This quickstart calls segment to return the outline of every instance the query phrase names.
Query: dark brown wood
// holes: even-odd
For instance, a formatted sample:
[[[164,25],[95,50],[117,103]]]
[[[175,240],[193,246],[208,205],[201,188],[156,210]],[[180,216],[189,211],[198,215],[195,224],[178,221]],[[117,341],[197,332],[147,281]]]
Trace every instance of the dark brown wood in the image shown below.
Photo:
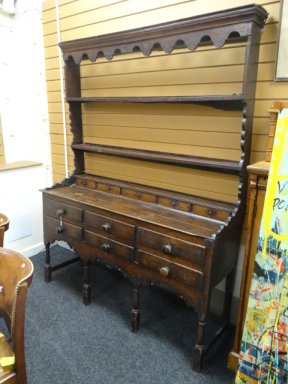
[[[66,97],[70,110],[71,130],[73,134],[72,148],[75,156],[75,171],[72,177],[53,187],[43,191],[44,223],[44,241],[47,249],[46,264],[46,280],[51,280],[49,245],[56,240],[64,240],[79,254],[83,263],[83,298],[85,305],[90,302],[89,262],[97,260],[118,269],[133,282],[133,299],[131,317],[132,331],[138,330],[140,325],[139,288],[141,284],[153,284],[167,287],[195,308],[198,318],[192,365],[197,372],[201,370],[207,342],[205,336],[208,319],[211,290],[227,276],[226,296],[223,312],[223,323],[216,337],[228,321],[242,225],[245,211],[246,167],[249,158],[251,138],[251,128],[260,36],[260,32],[267,17],[267,12],[259,5],[249,5],[232,9],[111,34],[66,42],[60,44],[66,64]],[[82,130],[81,103],[197,103],[227,110],[242,111],[242,132],[238,142],[241,153],[240,161],[189,156],[171,153],[150,151],[85,143]],[[170,52],[175,48],[186,46],[191,51],[202,44],[213,44],[217,47],[240,40],[246,47],[242,93],[238,95],[153,96],[137,97],[81,97],[81,90],[79,65],[82,60],[96,61],[99,55],[110,59],[115,55],[139,50],[148,56],[154,48]],[[102,154],[163,163],[234,175],[239,177],[239,200],[233,204],[184,194],[147,186],[85,174],[85,152],[97,155]]]
[[[133,286],[133,300],[132,304],[131,321],[131,328],[133,332],[137,332],[139,330],[140,322],[140,312],[139,308],[140,304],[139,285],[135,284]]]
[[[83,303],[86,305],[90,304],[91,300],[91,294],[90,275],[90,261],[83,260],[83,285],[82,289],[83,297]]]
[[[216,108],[226,110],[242,110],[243,106],[242,104],[244,100],[242,95],[234,95],[210,95],[202,96],[198,95],[194,96],[161,96],[131,97],[67,97],[66,102],[89,103],[132,103],[155,104],[171,103],[176,104],[180,103],[193,104],[201,104],[210,106]]]
[[[128,53],[139,49],[146,56],[150,55],[151,51],[160,47],[167,53],[171,52],[174,48],[186,46],[189,50],[194,50],[202,43],[207,44],[207,40],[219,47],[223,46],[227,40],[246,39],[251,33],[252,25],[256,25],[259,30],[263,27],[267,17],[267,12],[261,7],[254,4],[240,7],[182,19],[178,20],[140,28],[93,37],[64,42],[60,44],[64,57],[65,61],[72,59],[78,64],[83,60],[87,60],[95,61],[98,56],[104,56],[108,59],[112,59],[114,55]]]
[[[232,161],[221,159],[208,158],[169,153],[127,148],[95,144],[90,144],[87,143],[83,144],[72,144],[72,149],[76,150],[80,150],[84,152],[96,153],[135,159],[152,161],[153,162],[159,162],[174,165],[188,166],[199,169],[214,171],[220,171],[224,173],[239,174],[241,171],[241,163],[236,161]]]

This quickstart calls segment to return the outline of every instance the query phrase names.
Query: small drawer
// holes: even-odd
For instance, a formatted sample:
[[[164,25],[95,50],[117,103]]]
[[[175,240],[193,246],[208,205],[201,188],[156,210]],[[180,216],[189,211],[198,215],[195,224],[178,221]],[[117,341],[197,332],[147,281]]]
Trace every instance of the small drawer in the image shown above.
[[[57,202],[56,200],[46,199],[44,201],[44,215],[50,216],[56,218],[62,218],[63,221],[67,221],[65,220],[72,221],[78,223],[82,223],[82,214],[83,210],[79,208],[68,205],[61,202]]]
[[[55,236],[56,239],[64,240],[68,237],[79,241],[82,241],[82,235],[83,231],[81,227],[75,226],[71,224],[65,223],[67,222],[60,224],[60,222],[59,221],[50,217],[44,216],[44,228],[45,232],[49,233]]]
[[[139,228],[138,233],[138,242],[151,248],[157,251],[159,255],[165,256],[169,256],[184,259],[204,266],[205,260],[205,247],[198,244],[193,243],[156,232],[142,228]]]
[[[134,238],[134,234],[135,228],[134,226],[111,218],[100,215],[85,211],[84,215],[85,219],[85,223],[87,228],[93,230],[93,229],[102,233],[110,234],[119,238],[130,240],[132,242]]]
[[[176,199],[172,199],[164,197],[159,197],[159,204],[163,205],[164,206],[172,208],[183,211],[189,212],[190,210],[190,203],[182,201]]]
[[[150,269],[159,274],[159,278],[166,279],[170,279],[185,283],[195,288],[200,291],[203,285],[203,274],[184,265],[179,264],[151,254],[140,250],[137,253],[137,259],[139,264],[144,266]]]
[[[193,214],[195,214],[201,216],[208,217],[217,220],[222,221],[226,221],[230,215],[230,213],[222,210],[216,209],[210,207],[206,207],[198,205],[194,205],[192,209]]]
[[[76,177],[75,182],[76,185],[90,189],[97,189],[97,183],[93,180],[84,178],[80,178]]]
[[[121,243],[96,234],[89,231],[85,230],[84,235],[85,241],[86,243],[95,247],[95,253],[97,256],[97,252],[101,252],[105,254],[109,254],[119,256],[124,258],[128,260],[133,260],[133,247]]]
[[[110,193],[115,194],[120,194],[120,187],[116,185],[112,185],[107,183],[100,183],[99,181],[97,188],[101,191]]]
[[[156,203],[156,197],[155,195],[144,192],[142,192],[127,188],[122,188],[121,192],[123,196],[129,197],[130,198],[144,201],[152,203]]]

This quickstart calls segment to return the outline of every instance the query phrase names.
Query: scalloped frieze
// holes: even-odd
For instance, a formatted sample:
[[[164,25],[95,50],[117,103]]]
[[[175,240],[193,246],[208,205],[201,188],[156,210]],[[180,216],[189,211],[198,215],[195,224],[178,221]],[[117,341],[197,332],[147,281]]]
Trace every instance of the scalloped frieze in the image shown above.
[[[245,38],[247,35],[247,26],[243,25],[235,29],[235,25],[231,25],[221,28],[221,33],[218,28],[204,31],[197,31],[175,35],[170,35],[153,39],[138,41],[116,45],[106,46],[101,46],[97,47],[97,38],[95,38],[95,47],[91,48],[90,43],[88,48],[83,47],[83,50],[75,52],[64,52],[64,60],[66,61],[72,58],[77,65],[83,60],[89,60],[94,63],[98,57],[106,57],[107,60],[112,60],[115,55],[131,53],[137,51],[141,51],[144,56],[149,56],[153,50],[160,49],[167,53],[171,53],[176,48],[184,48],[185,47],[191,51],[193,51],[203,44],[212,44],[218,48],[222,47],[228,40],[232,40],[236,38]]]

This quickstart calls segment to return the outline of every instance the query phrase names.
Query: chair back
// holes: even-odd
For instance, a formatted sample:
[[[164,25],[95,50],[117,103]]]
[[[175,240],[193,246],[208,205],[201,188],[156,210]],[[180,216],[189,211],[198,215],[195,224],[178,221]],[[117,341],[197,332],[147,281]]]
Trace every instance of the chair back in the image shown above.
[[[9,221],[8,217],[1,213],[0,214],[0,247],[3,247],[4,237],[4,233],[9,227]]]
[[[4,316],[10,335],[12,341],[12,345],[15,355],[15,369],[18,382],[22,384],[27,383],[24,347],[24,336],[25,314],[27,289],[31,283],[34,269],[32,262],[27,258],[16,251],[0,248],[0,311]]]

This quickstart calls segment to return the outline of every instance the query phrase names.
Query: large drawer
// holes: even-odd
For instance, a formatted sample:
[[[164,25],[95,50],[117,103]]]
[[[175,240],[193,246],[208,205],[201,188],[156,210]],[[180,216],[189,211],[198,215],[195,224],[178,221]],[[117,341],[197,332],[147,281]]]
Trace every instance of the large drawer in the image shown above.
[[[147,246],[156,250],[159,255],[164,257],[169,256],[187,260],[197,264],[204,265],[205,261],[205,247],[200,245],[160,233],[149,230],[143,228],[139,228],[138,233],[138,243]]]
[[[122,257],[129,260],[133,260],[133,247],[127,245],[96,234],[89,231],[85,230],[84,235],[85,241],[88,245],[92,245],[95,250],[95,255],[99,254],[99,253],[115,255]]]
[[[178,281],[189,285],[197,290],[201,291],[203,284],[203,274],[200,272],[188,267],[171,261],[153,254],[139,250],[137,253],[137,259],[139,264],[144,266],[154,271],[155,272],[159,273],[159,277],[166,279]]]
[[[61,216],[63,221],[69,220],[67,221],[72,221],[76,223],[81,223],[82,221],[83,210],[79,208],[50,199],[45,199],[44,202],[44,215],[50,216],[56,218],[58,217],[59,219]]]
[[[134,239],[135,226],[128,224],[124,222],[113,219],[109,217],[104,216],[92,213],[88,211],[85,211],[85,224],[86,228],[104,233],[109,234],[121,239],[130,240],[132,243]]]
[[[66,237],[72,238],[79,241],[82,241],[82,235],[83,231],[82,228],[65,222],[65,223],[60,224],[59,220],[46,216],[44,216],[44,230],[47,234],[49,233],[57,239],[65,240]]]

